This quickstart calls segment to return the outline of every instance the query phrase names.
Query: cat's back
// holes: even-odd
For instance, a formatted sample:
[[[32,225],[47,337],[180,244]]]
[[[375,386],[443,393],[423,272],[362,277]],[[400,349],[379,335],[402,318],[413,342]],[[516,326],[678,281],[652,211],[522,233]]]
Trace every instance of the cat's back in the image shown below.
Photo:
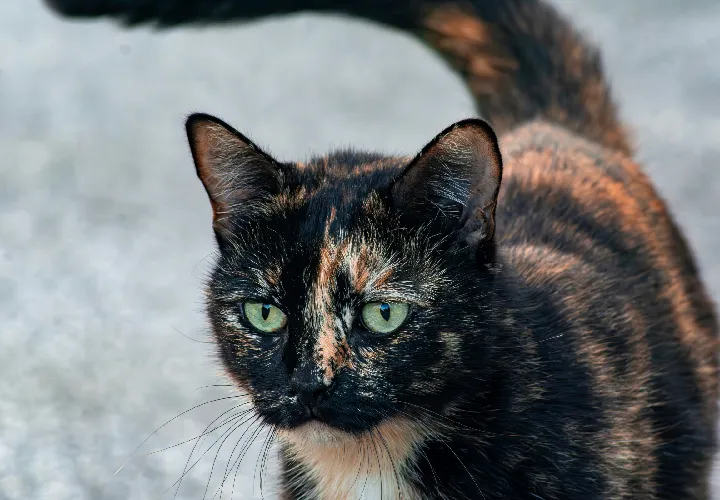
[[[570,132],[558,125],[537,121],[515,129],[500,138],[504,164],[503,177],[498,205],[498,240],[501,246],[541,245],[594,262],[599,256],[608,257],[608,252],[615,256],[634,250],[643,254],[645,264],[672,272],[683,262],[680,267],[687,278],[696,279],[696,272],[686,246],[675,229],[664,204],[639,166],[622,152],[607,149]],[[663,253],[667,259],[657,260]]]
[[[551,124],[535,122],[514,130],[501,138],[504,170],[497,211],[497,237],[500,254],[527,285],[552,285],[554,296],[579,303],[588,309],[602,309],[608,295],[627,298],[624,309],[644,316],[648,322],[636,327],[638,335],[647,335],[649,331],[667,330],[666,340],[681,342],[694,361],[694,371],[704,389],[716,392],[716,361],[718,327],[712,303],[702,283],[691,252],[662,200],[639,165],[622,153],[604,148]]]
[[[671,471],[673,460],[666,458],[678,453],[690,461],[709,451],[716,416],[718,327],[712,304],[699,277],[693,258],[664,204],[639,166],[624,154],[612,151],[576,136],[559,127],[538,122],[517,129],[500,138],[505,170],[497,207],[497,236],[499,257],[505,268],[538,304],[525,304],[527,326],[545,342],[547,357],[557,356],[560,349],[577,364],[576,368],[591,377],[596,396],[602,402],[611,425],[606,440],[617,444],[632,434],[634,443],[608,452],[619,468],[632,466],[631,462],[646,452],[656,457],[656,466],[669,478],[682,471]],[[547,306],[553,310],[553,320],[547,319]]]

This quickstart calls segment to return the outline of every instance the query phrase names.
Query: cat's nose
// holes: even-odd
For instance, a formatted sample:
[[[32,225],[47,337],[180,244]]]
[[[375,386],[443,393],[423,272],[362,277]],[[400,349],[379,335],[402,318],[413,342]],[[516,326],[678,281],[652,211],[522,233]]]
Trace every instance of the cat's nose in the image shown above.
[[[319,397],[326,392],[326,386],[323,382],[322,378],[314,370],[299,368],[293,373],[290,382],[290,386],[292,390],[296,392],[301,402],[310,409],[315,406]]]

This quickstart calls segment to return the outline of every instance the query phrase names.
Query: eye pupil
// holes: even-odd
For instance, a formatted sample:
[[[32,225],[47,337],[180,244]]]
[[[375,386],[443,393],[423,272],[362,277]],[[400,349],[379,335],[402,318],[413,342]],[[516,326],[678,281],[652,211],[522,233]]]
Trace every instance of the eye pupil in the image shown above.
[[[389,321],[390,317],[390,308],[389,304],[385,303],[381,303],[379,307],[381,316],[385,321]]]
[[[261,313],[263,320],[267,320],[268,317],[270,313],[271,305],[269,304],[263,304],[262,306]]]

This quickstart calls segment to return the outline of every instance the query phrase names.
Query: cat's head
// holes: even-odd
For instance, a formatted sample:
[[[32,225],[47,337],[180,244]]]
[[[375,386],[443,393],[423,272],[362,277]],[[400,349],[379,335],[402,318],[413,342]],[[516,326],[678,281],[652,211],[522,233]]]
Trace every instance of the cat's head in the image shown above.
[[[439,134],[413,158],[396,158],[346,151],[300,163],[279,163],[221,120],[205,115],[193,115],[188,119],[187,130],[196,168],[212,203],[219,256],[208,286],[208,312],[224,366],[235,383],[250,395],[263,421],[291,433],[310,423],[348,434],[359,434],[398,417],[422,420],[430,414],[418,410],[437,412],[461,392],[459,386],[469,380],[479,384],[486,356],[481,344],[491,336],[490,319],[494,217],[502,167],[496,137],[488,125],[477,119],[461,121]]]

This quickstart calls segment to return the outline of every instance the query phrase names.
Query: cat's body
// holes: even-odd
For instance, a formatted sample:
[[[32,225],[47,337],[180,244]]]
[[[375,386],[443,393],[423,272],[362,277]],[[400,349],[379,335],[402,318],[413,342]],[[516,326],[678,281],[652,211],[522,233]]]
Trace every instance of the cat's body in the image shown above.
[[[220,257],[210,284],[208,308],[223,362],[237,384],[250,393],[260,416],[279,431],[282,498],[422,498],[631,500],[708,500],[717,402],[717,320],[688,248],[661,201],[636,163],[605,84],[598,56],[551,7],[533,0],[455,2],[361,3],[350,5],[308,1],[306,6],[219,1],[90,2],[54,0],[53,4],[76,14],[116,14],[132,21],[156,20],[163,24],[260,16],[303,8],[345,11],[419,33],[466,77],[471,89],[500,136],[499,145],[492,131],[480,120],[467,120],[445,130],[412,159],[342,151],[304,164],[279,164],[221,121],[201,114],[189,118],[188,131],[197,168],[213,204]],[[379,317],[404,319],[391,332],[379,334],[372,326]],[[277,327],[269,334],[256,328],[275,317]]]

